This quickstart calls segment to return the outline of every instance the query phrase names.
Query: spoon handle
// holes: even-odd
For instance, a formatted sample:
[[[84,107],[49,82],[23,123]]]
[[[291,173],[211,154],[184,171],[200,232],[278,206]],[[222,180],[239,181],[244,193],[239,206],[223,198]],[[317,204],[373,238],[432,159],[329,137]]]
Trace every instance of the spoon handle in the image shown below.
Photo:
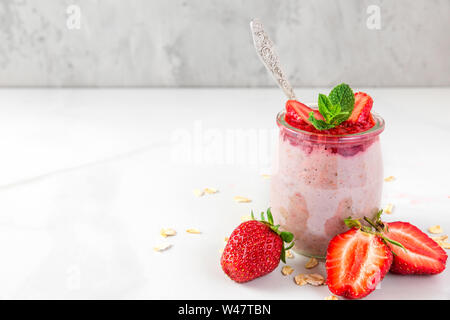
[[[292,87],[287,79],[284,74],[281,68],[279,58],[275,51],[273,47],[273,43],[265,31],[263,26],[261,22],[257,19],[253,19],[250,23],[250,27],[252,31],[253,41],[258,55],[263,63],[267,69],[272,75],[277,82],[279,86],[290,100],[296,100],[295,95]]]

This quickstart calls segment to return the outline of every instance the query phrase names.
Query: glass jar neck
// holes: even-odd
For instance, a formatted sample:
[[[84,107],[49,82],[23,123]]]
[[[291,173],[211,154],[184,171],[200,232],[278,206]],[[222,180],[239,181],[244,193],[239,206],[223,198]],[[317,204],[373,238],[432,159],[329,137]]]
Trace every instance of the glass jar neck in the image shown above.
[[[377,114],[372,114],[375,122],[374,126],[368,130],[362,132],[350,134],[340,135],[320,134],[299,129],[290,125],[285,119],[286,111],[281,111],[277,116],[277,124],[282,132],[286,135],[299,140],[305,140],[318,143],[333,144],[352,144],[372,140],[380,134],[384,130],[385,124],[384,120]]]

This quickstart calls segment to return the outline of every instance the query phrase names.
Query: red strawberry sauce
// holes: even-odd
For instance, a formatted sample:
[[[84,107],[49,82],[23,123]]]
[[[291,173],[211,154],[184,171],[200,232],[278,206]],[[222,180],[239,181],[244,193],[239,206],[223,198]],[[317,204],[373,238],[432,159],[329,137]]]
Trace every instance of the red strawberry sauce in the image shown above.
[[[292,126],[298,129],[310,132],[319,134],[336,135],[342,135],[353,134],[363,132],[368,130],[374,126],[375,122],[371,115],[368,120],[360,120],[356,122],[345,121],[338,126],[334,128],[327,130],[319,130],[302,119],[294,112],[287,112],[285,118],[287,123]]]

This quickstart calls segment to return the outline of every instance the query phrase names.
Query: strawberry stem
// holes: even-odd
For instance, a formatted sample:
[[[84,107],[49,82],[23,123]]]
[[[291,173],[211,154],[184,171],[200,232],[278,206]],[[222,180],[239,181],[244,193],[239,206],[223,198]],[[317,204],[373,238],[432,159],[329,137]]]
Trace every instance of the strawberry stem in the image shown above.
[[[363,219],[377,231],[380,232],[383,230],[380,230],[378,225],[371,220],[365,216],[364,217]]]
[[[350,215],[348,218],[344,219],[344,223],[350,228],[358,228],[358,230],[362,226],[359,220],[357,219],[352,219],[352,218]]]
[[[400,243],[394,240],[388,238],[384,236],[382,236],[383,239],[388,242],[400,247],[401,248],[406,252],[407,252],[407,249]]]
[[[383,234],[387,231],[383,224],[381,220],[381,215],[383,211],[384,210],[379,210],[376,215],[373,221],[364,215],[364,220],[372,226],[383,241],[386,243],[388,242],[401,248],[406,252],[407,252],[406,248],[400,243],[394,240],[388,238]]]

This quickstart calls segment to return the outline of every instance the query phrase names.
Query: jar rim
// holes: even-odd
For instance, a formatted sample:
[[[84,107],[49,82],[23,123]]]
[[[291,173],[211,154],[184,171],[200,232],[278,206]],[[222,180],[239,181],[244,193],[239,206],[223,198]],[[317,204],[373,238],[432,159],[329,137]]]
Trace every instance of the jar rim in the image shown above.
[[[356,133],[340,135],[324,134],[317,133],[304,130],[295,127],[290,125],[285,119],[286,111],[282,109],[277,115],[277,125],[281,128],[286,130],[293,135],[301,136],[301,138],[308,140],[316,140],[331,142],[335,141],[339,143],[344,142],[351,142],[368,139],[377,136],[384,131],[385,126],[385,122],[383,118],[376,113],[371,113],[375,121],[375,125],[369,129],[365,131]]]

